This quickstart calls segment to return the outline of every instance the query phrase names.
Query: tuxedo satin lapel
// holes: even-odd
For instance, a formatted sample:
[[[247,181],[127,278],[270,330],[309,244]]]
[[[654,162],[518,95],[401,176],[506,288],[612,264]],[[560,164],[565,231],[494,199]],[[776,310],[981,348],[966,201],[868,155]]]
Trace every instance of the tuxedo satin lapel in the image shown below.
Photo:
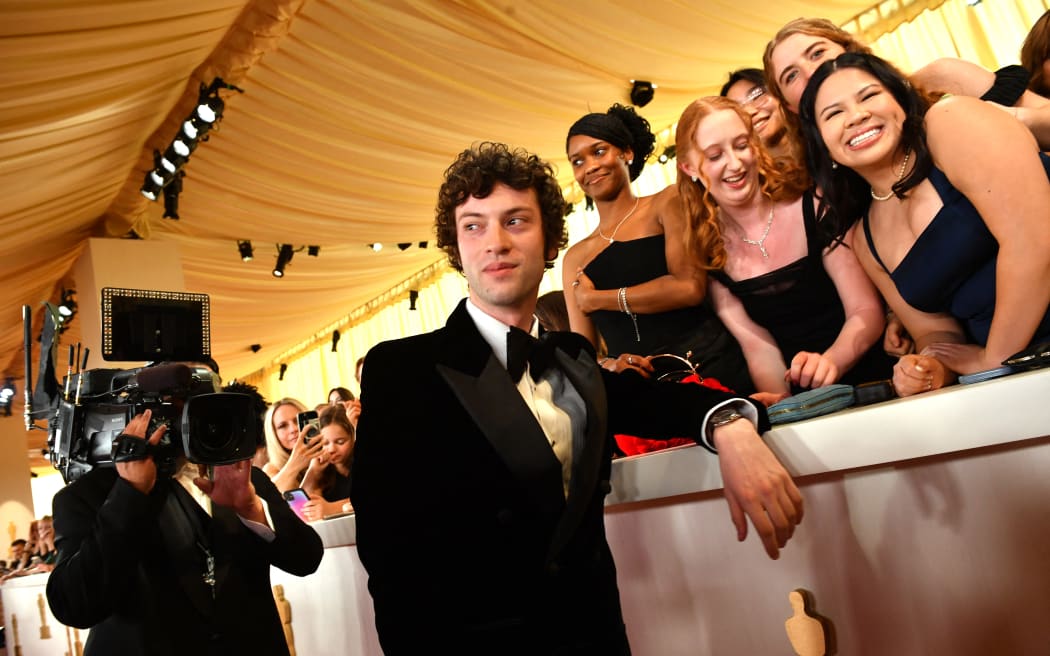
[[[560,366],[583,399],[587,409],[587,422],[582,445],[574,444],[573,466],[565,512],[555,529],[548,555],[548,560],[553,559],[570,539],[591,502],[596,491],[596,482],[601,466],[607,435],[607,400],[600,370],[595,361],[593,354],[586,349],[576,350],[575,358],[560,350],[555,354]]]
[[[479,375],[475,377],[444,365],[437,365],[438,372],[446,381],[464,407],[480,428],[484,436],[517,480],[521,482],[540,507],[547,512],[559,512],[565,503],[562,485],[561,466],[549,445],[541,428],[512,384],[506,371],[493,356]]]

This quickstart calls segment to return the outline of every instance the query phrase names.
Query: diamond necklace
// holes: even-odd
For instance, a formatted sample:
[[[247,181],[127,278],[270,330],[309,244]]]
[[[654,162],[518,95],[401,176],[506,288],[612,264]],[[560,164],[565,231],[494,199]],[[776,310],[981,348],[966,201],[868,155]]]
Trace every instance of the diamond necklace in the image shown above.
[[[899,183],[903,179],[906,167],[910,157],[910,150],[907,150],[897,176],[897,182]],[[877,201],[885,201],[890,199],[894,194],[892,187],[888,193],[884,196],[880,196],[876,194],[873,187],[870,190],[871,198]]]
[[[610,236],[606,236],[602,231],[599,222],[598,233],[600,237],[606,240],[611,244],[615,241],[614,238],[616,233],[623,223],[631,217],[635,211],[639,203],[640,197],[637,197],[630,211],[629,210],[614,228]]]
[[[764,242],[768,236],[774,219],[774,205],[770,209],[765,229],[761,237],[757,240],[750,239],[743,235],[741,236],[742,242],[758,247],[764,259],[768,259],[768,253],[764,246]]]

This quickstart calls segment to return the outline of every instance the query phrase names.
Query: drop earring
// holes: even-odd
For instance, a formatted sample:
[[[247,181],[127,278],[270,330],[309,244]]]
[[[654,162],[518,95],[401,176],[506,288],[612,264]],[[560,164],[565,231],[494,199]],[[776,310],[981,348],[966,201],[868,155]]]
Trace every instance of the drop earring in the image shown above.
[[[832,160],[831,167],[833,170],[838,168],[838,166],[837,162],[833,161]]]
[[[633,165],[633,159],[629,160],[627,160],[627,162],[628,166]]]
[[[696,176],[691,176],[691,181],[695,183],[696,182],[698,181],[698,177]]]

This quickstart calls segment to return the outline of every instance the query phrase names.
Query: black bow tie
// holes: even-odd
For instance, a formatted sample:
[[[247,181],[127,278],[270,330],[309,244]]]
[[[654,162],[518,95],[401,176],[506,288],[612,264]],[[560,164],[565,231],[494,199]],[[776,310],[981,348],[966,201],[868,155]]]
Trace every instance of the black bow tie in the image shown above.
[[[534,381],[538,381],[546,369],[551,365],[555,346],[553,342],[544,338],[538,340],[525,331],[512,326],[507,335],[507,370],[515,384],[520,380],[528,362],[530,375]]]

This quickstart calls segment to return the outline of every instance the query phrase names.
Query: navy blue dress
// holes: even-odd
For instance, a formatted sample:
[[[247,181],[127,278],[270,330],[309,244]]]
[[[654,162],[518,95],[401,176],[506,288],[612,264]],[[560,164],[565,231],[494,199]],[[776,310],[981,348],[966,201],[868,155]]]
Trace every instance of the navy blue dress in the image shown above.
[[[880,258],[873,241],[867,214],[863,219],[864,233],[873,257],[890,276],[902,297],[908,304],[923,312],[952,314],[963,325],[969,340],[983,346],[987,341],[995,306],[996,270],[998,243],[973,205],[961,192],[954,188],[943,172],[934,167],[928,177],[943,202],[942,207],[894,271],[890,272]],[[1050,308],[1045,308],[1043,317],[1031,343],[1044,341],[1050,337]],[[1050,179],[1050,158],[1040,152],[1041,161]],[[1050,230],[1050,207],[1046,219]]]

